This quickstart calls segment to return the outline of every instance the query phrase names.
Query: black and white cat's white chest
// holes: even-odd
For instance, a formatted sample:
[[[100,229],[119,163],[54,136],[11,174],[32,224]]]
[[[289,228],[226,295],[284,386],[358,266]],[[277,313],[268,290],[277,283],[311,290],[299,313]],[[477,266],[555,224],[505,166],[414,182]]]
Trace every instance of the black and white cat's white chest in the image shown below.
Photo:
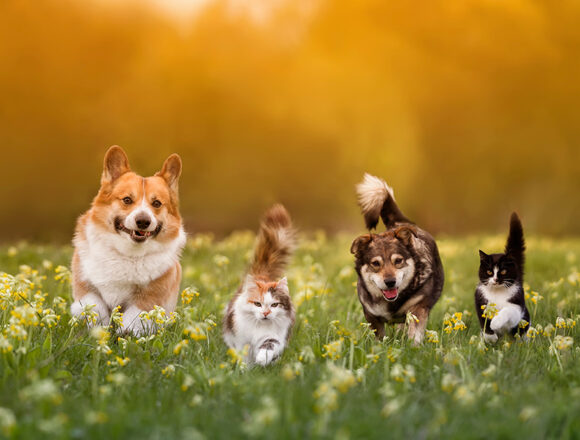
[[[499,311],[509,304],[516,304],[520,301],[516,301],[522,292],[522,288],[517,282],[508,286],[501,284],[491,284],[479,283],[477,290],[481,296],[482,304],[495,304],[496,309]]]

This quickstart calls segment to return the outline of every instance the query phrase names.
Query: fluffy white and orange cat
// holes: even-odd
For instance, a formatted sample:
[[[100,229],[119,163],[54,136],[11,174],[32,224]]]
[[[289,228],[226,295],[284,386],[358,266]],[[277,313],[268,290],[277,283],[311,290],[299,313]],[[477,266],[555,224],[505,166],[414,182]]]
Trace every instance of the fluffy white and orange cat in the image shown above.
[[[290,297],[287,279],[282,276],[295,244],[295,235],[288,212],[282,205],[275,205],[266,212],[262,221],[258,235],[252,263],[245,280],[227,306],[223,325],[224,339],[228,346],[241,352],[246,351],[245,361],[251,364],[266,365],[280,357],[288,342],[295,317],[295,312]]]
[[[186,238],[178,208],[178,182],[182,166],[180,158],[176,153],[167,158],[160,171],[151,177],[142,177],[132,171],[125,153],[119,146],[113,146],[106,152],[100,189],[89,210],[78,219],[74,240],[74,253],[72,263],[74,303],[70,306],[72,314],[79,317],[87,305],[94,305],[93,309],[98,315],[97,324],[108,325],[112,308],[120,306],[124,315],[121,331],[140,335],[151,330],[150,324],[139,317],[141,312],[151,310],[157,305],[169,312],[175,310],[181,277],[180,255]]]

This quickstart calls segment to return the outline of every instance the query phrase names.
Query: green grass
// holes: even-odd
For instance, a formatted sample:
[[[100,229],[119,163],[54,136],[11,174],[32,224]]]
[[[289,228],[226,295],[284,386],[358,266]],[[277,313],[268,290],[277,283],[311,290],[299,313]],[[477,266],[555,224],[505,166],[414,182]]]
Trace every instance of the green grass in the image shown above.
[[[367,328],[355,293],[352,257],[348,251],[352,237],[345,236],[328,239],[322,233],[303,240],[288,272],[293,298],[298,305],[296,325],[288,348],[279,362],[267,368],[248,369],[228,353],[221,337],[221,312],[243,276],[253,242],[253,234],[238,233],[219,243],[206,236],[193,236],[183,256],[184,279],[182,285],[200,293],[189,303],[178,306],[178,317],[150,340],[103,340],[104,348],[84,325],[69,323],[70,287],[66,279],[54,280],[57,265],[69,265],[71,248],[24,244],[0,248],[0,271],[17,276],[0,285],[0,315],[4,338],[0,338],[0,436],[19,438],[134,438],[147,439],[250,438],[531,438],[580,438],[580,352],[578,327],[541,330],[531,341],[503,340],[488,348],[479,339],[479,326],[474,313],[473,292],[477,282],[478,248],[491,252],[500,251],[505,237],[476,237],[438,240],[446,272],[445,292],[431,314],[428,329],[437,332],[438,342],[415,347],[393,328],[388,328],[386,341],[376,342]],[[528,300],[533,326],[555,326],[557,317],[578,320],[580,240],[528,239],[526,279],[535,304]],[[61,317],[56,325],[34,325],[34,316],[18,318],[27,303],[41,313],[48,308]],[[461,311],[465,329],[444,332],[446,315]],[[182,330],[195,326],[206,339],[191,339],[177,355],[174,347],[187,337]],[[28,337],[20,341],[9,321],[22,321]],[[572,347],[561,346],[567,341],[556,336],[572,336]],[[66,303],[52,303],[57,296],[66,299]],[[116,358],[130,360],[122,367]],[[16,297],[17,286],[26,299]]]

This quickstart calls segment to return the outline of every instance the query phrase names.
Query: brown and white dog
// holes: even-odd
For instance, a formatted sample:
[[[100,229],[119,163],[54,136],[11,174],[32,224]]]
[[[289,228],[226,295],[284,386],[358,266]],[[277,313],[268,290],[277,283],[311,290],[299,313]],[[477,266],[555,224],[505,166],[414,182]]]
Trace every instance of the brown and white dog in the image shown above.
[[[405,322],[406,314],[411,312],[418,320],[410,320],[408,335],[417,345],[422,342],[430,311],[440,297],[444,282],[443,268],[435,241],[430,234],[416,226],[402,214],[395,201],[392,189],[381,179],[365,173],[363,182],[357,186],[358,200],[369,231],[375,228],[380,217],[387,228],[386,232],[375,234],[371,233],[360,236],[353,241],[351,251],[355,256],[355,267],[358,275],[357,292],[366,318],[375,332],[377,338],[382,340],[385,335],[384,323]]]
[[[106,152],[100,189],[89,210],[78,219],[73,243],[75,248],[72,263],[74,301],[70,312],[75,316],[80,316],[86,306],[94,305],[93,310],[98,313],[97,325],[108,325],[112,308],[120,306],[124,315],[121,331],[138,335],[151,331],[150,323],[140,318],[139,314],[160,305],[168,312],[175,310],[181,277],[180,255],[186,238],[178,208],[178,182],[182,166],[180,157],[176,154],[171,155],[164,163],[161,171],[150,177],[142,177],[131,171],[126,154],[119,146],[113,146]]]

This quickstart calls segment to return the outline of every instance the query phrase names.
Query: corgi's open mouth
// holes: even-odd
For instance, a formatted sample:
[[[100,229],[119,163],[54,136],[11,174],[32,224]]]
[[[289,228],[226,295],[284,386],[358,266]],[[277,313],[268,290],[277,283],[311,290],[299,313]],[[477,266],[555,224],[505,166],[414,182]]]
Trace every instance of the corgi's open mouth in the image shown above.
[[[152,231],[139,230],[135,230],[131,229],[125,227],[121,219],[117,218],[114,223],[115,223],[115,229],[119,232],[123,232],[128,234],[131,238],[131,239],[137,243],[145,242],[148,238],[155,237],[161,230],[162,225],[159,223],[156,229]]]

